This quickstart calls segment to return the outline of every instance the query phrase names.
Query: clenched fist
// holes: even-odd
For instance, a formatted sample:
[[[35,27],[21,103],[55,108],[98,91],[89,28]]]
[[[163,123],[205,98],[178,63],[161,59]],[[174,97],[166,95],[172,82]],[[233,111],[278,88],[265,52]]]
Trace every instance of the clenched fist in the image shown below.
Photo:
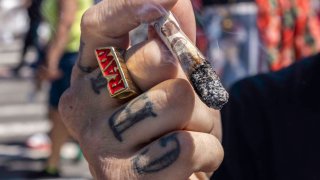
[[[64,121],[70,132],[78,141],[89,164],[91,172],[95,179],[167,179],[171,180],[204,179],[218,168],[223,158],[223,150],[220,143],[221,133],[221,127],[219,111],[208,108],[197,96],[178,63],[150,28],[148,40],[137,45],[129,48],[129,37],[128,32],[143,22],[150,22],[160,17],[166,10],[171,10],[180,22],[182,28],[191,40],[195,41],[195,27],[194,16],[191,4],[188,0],[105,0],[91,8],[84,14],[81,27],[82,31],[82,39],[79,58],[77,64],[74,68],[71,86],[64,94],[60,101],[59,109]],[[132,79],[143,93],[134,99],[120,100],[109,96],[107,88],[107,81],[102,75],[94,53],[95,48],[111,46],[126,49],[125,60]]]

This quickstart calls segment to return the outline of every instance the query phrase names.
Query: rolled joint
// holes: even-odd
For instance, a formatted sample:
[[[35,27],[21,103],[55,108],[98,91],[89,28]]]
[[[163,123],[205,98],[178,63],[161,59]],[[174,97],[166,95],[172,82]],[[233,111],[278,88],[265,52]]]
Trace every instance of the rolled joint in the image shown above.
[[[200,98],[208,107],[220,110],[223,106],[227,102],[229,97],[228,93],[223,86],[218,76],[215,72],[210,64],[199,50],[185,34],[181,29],[179,24],[176,19],[170,11],[168,14],[151,23],[154,28],[161,39],[176,59],[178,59],[185,73],[191,82],[194,89]]]

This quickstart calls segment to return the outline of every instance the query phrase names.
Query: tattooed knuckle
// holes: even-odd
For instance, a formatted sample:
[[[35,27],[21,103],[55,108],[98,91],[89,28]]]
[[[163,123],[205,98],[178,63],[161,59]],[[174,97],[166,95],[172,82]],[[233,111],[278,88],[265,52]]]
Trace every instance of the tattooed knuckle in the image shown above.
[[[180,153],[180,143],[178,139],[178,133],[176,132],[171,133],[171,134],[161,137],[158,141],[154,143],[150,146],[146,148],[145,148],[139,153],[131,160],[133,167],[134,171],[140,176],[147,175],[150,173],[155,173],[161,171],[166,168],[169,167],[178,160]],[[155,147],[159,147],[157,151],[155,151]]]
[[[140,122],[147,118],[153,117],[157,117],[157,115],[154,111],[154,106],[152,102],[149,99],[148,95],[145,93],[131,101],[127,106],[123,106],[121,107],[112,114],[109,119],[109,125],[114,135],[117,139],[119,142],[123,141],[122,134],[135,124]],[[125,123],[120,123],[122,122],[127,122]]]

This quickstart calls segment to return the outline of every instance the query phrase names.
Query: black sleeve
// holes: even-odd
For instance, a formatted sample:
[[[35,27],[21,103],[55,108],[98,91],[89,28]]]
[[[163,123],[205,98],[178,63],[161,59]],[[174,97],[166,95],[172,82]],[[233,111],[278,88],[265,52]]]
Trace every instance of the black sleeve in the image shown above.
[[[245,79],[235,84],[230,91],[230,101],[221,112],[222,113],[223,135],[223,144],[225,151],[225,158],[220,168],[215,174],[212,179],[217,180],[283,180],[320,179],[320,140],[320,104],[320,56],[319,55],[306,59],[288,68],[278,72],[261,75]]]

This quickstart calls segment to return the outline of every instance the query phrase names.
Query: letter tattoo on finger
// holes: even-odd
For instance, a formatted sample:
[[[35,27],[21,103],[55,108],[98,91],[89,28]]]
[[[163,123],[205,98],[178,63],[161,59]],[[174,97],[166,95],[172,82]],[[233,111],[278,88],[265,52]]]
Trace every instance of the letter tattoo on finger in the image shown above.
[[[90,73],[94,71],[94,68],[90,67],[86,67],[82,65],[81,64],[81,63],[83,59],[83,52],[85,45],[84,41],[81,38],[80,40],[79,55],[78,62],[76,64],[79,69],[83,72],[86,73]]]
[[[127,130],[138,123],[139,122],[144,120],[150,117],[157,117],[157,115],[154,111],[154,106],[152,102],[151,102],[146,94],[142,94],[142,95],[138,97],[126,106],[123,106],[113,113],[109,120],[109,125],[115,137],[122,143],[123,139],[121,135],[122,134]]]
[[[158,144],[160,147],[160,155],[156,154],[152,154],[151,149],[152,147],[146,149],[136,156],[132,161],[134,170],[139,174],[153,173],[156,172],[160,171],[168,167],[174,163],[178,158],[181,150],[180,149],[180,144],[177,137],[177,133],[175,133],[168,136],[164,137],[159,140]],[[152,158],[152,157],[156,157],[157,158]],[[145,160],[148,159],[148,161]]]
[[[106,79],[103,76],[101,72],[100,72],[98,76],[96,77],[98,78],[92,78],[90,79],[91,83],[92,90],[97,94],[99,95],[100,94],[100,90],[106,87],[107,83]]]

